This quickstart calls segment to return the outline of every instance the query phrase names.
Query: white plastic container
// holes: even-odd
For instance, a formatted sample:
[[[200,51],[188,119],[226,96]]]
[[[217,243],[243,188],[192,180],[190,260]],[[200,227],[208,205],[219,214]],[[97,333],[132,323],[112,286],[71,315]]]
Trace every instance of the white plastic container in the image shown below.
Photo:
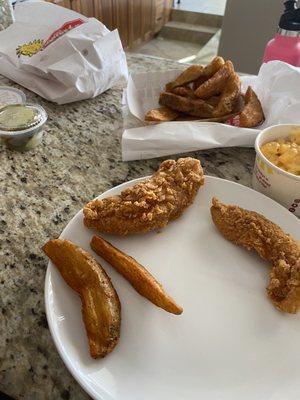
[[[300,176],[292,174],[281,169],[270,162],[262,153],[260,149],[263,144],[281,138],[285,138],[294,133],[300,133],[300,125],[291,125],[286,124],[282,125],[276,125],[261,131],[257,137],[255,143],[256,157],[252,180],[252,185],[254,189],[262,193],[275,200],[297,216],[300,217]]]

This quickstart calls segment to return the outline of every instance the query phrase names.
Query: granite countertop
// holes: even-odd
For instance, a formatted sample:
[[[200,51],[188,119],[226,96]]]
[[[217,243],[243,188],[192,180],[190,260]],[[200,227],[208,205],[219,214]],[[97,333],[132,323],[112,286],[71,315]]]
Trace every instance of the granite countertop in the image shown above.
[[[122,162],[120,141],[122,130],[121,99],[122,89],[121,85],[93,99],[61,106],[50,103],[23,88],[29,101],[40,103],[47,111],[49,118],[42,144],[37,148],[26,153],[14,152],[0,146],[0,257],[1,261],[0,280],[0,306],[2,314],[0,325],[0,390],[16,399],[41,400],[45,399],[82,400],[89,398],[71,376],[59,356],[50,335],[45,313],[44,300],[44,280],[48,261],[40,248],[50,238],[57,237],[68,222],[86,202],[108,189],[125,181],[151,174],[158,166],[162,159],[155,159],[144,161]],[[230,148],[189,153],[195,157],[201,159],[206,174],[228,179],[249,186],[254,158],[254,150],[249,148]],[[128,56],[129,71],[146,71],[179,67],[175,62],[139,55]],[[13,84],[2,80],[1,84]]]

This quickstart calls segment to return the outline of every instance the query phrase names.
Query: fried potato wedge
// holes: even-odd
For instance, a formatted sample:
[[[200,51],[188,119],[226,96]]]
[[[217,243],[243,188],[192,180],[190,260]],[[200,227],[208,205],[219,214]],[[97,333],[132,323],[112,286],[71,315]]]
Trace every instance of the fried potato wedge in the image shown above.
[[[239,115],[239,126],[249,128],[257,126],[261,124],[264,120],[264,115],[262,107],[260,102],[256,94],[250,85],[247,90],[244,98],[245,102],[245,106],[243,110]]]
[[[204,68],[200,65],[192,65],[186,69],[173,81],[166,84],[166,91],[170,91],[179,86],[183,86],[195,80],[199,77],[201,73]]]
[[[168,107],[162,107],[154,109],[148,111],[145,116],[145,121],[149,121],[164,122],[175,120],[179,115],[179,113],[173,110]]]
[[[71,288],[79,294],[82,302],[82,315],[86,330],[88,339],[91,357],[95,358],[104,357],[112,351],[116,345],[119,339],[121,318],[120,313],[121,308],[119,298],[108,276],[104,270],[91,255],[70,241],[66,240],[57,239],[48,241],[43,247],[43,250],[57,268],[65,281]]]
[[[200,99],[193,99],[176,95],[172,93],[168,92],[161,92],[159,99],[159,103],[177,111],[185,113],[190,115],[199,117],[204,118],[208,118],[212,116],[213,107],[204,101]]]
[[[222,57],[216,56],[211,62],[211,63],[204,67],[201,73],[201,75],[197,80],[193,82],[193,89],[195,90],[204,82],[212,77],[225,63],[224,59]]]
[[[196,96],[202,99],[206,99],[221,93],[230,75],[234,74],[234,69],[233,65],[231,61],[227,61],[213,76],[198,87],[194,92]]]
[[[213,96],[207,99],[206,100],[207,103],[214,107],[216,107],[218,105],[220,98],[220,96]]]
[[[239,76],[234,72],[228,79],[221,95],[217,106],[213,111],[213,117],[220,117],[232,113],[236,107],[240,95],[241,85]]]
[[[181,86],[172,90],[172,93],[183,97],[187,97],[194,98],[194,91],[190,88],[185,86]]]
[[[92,249],[115,269],[129,282],[138,293],[157,306],[171,313],[178,315],[182,313],[184,309],[175,303],[175,302],[165,291],[160,283],[140,264],[133,258],[119,250],[102,238],[98,236],[93,236],[90,244]]]

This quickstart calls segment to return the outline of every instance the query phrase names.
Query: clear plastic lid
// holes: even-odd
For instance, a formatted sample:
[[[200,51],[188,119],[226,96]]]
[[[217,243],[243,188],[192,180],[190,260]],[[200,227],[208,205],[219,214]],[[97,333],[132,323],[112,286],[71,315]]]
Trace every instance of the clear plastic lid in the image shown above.
[[[13,131],[20,131],[28,129],[37,125],[41,122],[46,118],[46,114],[43,108],[38,105],[24,104],[12,104],[4,107],[0,109],[0,130],[8,132]]]
[[[11,104],[24,104],[26,101],[26,97],[24,93],[20,90],[12,87],[6,86],[0,86],[0,108],[1,108],[6,105]]]

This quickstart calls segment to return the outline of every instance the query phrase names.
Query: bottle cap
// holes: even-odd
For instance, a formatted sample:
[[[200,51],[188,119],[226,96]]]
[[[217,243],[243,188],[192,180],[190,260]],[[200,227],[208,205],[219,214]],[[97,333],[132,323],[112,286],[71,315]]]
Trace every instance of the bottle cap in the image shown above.
[[[285,8],[284,12],[280,18],[279,27],[281,30],[290,31],[300,31],[300,8],[297,7],[297,1],[295,0],[289,0],[284,2]]]

